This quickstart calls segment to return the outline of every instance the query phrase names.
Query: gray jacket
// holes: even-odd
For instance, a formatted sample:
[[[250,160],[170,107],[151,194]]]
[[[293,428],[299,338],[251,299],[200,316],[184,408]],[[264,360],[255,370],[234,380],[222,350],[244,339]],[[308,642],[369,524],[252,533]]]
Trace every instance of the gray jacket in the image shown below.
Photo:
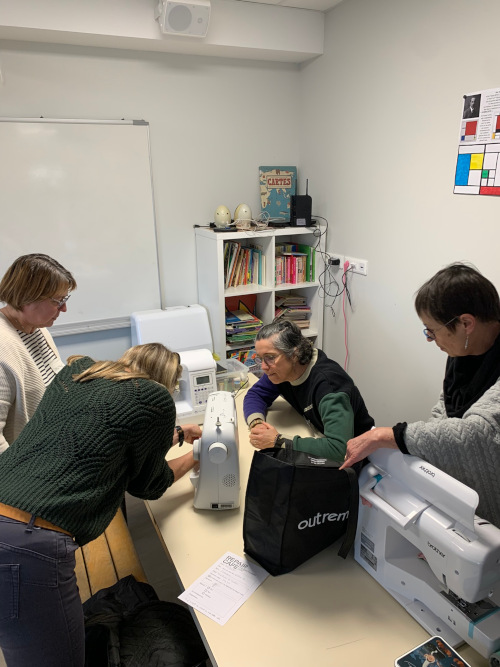
[[[500,528],[500,377],[470,409],[465,412],[462,418],[447,418],[442,393],[438,404],[432,409],[432,418],[428,421],[419,421],[407,425],[404,438],[409,453],[424,459],[478,492],[479,496],[479,505],[475,513]]]

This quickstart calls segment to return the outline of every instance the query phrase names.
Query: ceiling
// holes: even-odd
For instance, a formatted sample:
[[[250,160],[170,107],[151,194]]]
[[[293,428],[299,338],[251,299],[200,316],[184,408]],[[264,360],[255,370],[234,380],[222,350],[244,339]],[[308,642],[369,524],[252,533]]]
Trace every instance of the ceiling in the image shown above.
[[[343,0],[234,0],[237,1],[256,2],[256,3],[273,5],[290,7],[322,11],[327,11],[339,4]]]

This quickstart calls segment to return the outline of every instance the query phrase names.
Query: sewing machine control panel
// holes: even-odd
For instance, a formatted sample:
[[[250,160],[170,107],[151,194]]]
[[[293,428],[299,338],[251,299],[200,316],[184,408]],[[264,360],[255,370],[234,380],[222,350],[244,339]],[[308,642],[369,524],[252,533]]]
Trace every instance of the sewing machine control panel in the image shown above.
[[[195,373],[191,373],[191,392],[193,405],[193,409],[198,411],[204,409],[208,400],[208,396],[216,390],[215,372],[210,369],[199,374]]]

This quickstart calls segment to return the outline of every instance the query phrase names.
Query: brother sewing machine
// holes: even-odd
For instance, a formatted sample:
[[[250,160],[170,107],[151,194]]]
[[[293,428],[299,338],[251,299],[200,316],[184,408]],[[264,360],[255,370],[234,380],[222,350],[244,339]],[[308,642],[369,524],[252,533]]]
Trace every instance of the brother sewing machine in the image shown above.
[[[500,625],[500,547],[500,530],[475,514],[479,498],[476,492],[423,460],[388,449],[382,449],[369,456],[370,462],[361,472],[359,482],[361,494],[371,505],[361,504],[355,546],[355,559],[369,573],[431,634],[440,636],[453,646],[467,642],[493,665],[500,665]]]
[[[201,509],[224,510],[239,507],[240,486],[237,423],[236,411],[234,398],[230,392],[218,391],[209,395],[206,408],[205,417],[201,438],[194,441],[193,452],[195,460],[199,461],[199,470],[191,473],[190,478],[195,489],[194,502],[194,508]]]

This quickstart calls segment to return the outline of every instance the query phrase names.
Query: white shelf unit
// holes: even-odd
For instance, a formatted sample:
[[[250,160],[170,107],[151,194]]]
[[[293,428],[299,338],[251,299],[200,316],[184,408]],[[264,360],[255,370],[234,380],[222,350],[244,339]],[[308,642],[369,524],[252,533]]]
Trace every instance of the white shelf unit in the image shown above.
[[[256,314],[266,325],[274,320],[275,302],[275,295],[285,292],[294,293],[305,296],[308,304],[311,308],[310,327],[302,330],[303,335],[312,339],[317,347],[322,347],[323,318],[324,304],[319,295],[320,284],[318,279],[323,269],[323,260],[319,250],[323,252],[326,246],[326,233],[318,226],[304,228],[300,227],[271,228],[258,232],[235,231],[231,232],[216,232],[208,228],[196,228],[197,281],[198,287],[198,303],[207,309],[211,326],[214,350],[223,360],[232,349],[250,348],[254,345],[239,344],[230,346],[226,344],[225,325],[225,298],[252,294],[256,295]],[[258,243],[266,258],[265,275],[262,279],[263,284],[250,284],[226,289],[224,279],[224,243],[228,241]],[[315,281],[289,284],[275,285],[275,246],[281,243],[292,243],[309,245],[316,248],[316,262]]]

